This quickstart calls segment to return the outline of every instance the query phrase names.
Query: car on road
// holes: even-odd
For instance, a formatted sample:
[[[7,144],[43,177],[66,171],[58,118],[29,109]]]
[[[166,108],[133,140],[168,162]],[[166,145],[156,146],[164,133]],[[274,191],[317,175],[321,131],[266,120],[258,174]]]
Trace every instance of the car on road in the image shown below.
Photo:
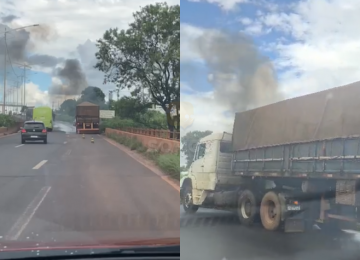
[[[21,141],[23,145],[26,141],[43,141],[44,144],[47,144],[47,131],[46,127],[44,123],[39,121],[26,121],[23,126],[21,130]]]

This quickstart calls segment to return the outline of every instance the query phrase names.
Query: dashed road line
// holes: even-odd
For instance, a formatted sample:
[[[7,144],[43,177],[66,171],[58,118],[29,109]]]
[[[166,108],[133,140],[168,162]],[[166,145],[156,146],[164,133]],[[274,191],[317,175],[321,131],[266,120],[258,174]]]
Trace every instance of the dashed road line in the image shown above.
[[[15,223],[9,231],[6,237],[9,240],[17,240],[25,229],[40,206],[41,204],[44,200],[51,189],[51,186],[44,186],[39,192],[28,206],[24,212]]]
[[[21,144],[14,147],[17,148],[25,145],[23,144]]]
[[[39,169],[48,161],[46,160],[44,160],[40,162],[34,167],[33,168],[34,170]]]
[[[68,144],[67,143],[65,140],[64,144]]]

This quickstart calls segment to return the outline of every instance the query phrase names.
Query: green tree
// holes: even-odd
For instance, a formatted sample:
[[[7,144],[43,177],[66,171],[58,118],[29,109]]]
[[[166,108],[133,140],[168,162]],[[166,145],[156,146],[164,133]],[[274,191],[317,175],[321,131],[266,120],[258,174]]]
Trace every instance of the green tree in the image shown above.
[[[143,114],[144,113],[150,108],[151,108],[151,104],[150,102],[139,97],[130,97],[124,96],[126,97],[123,97],[117,101],[113,101],[113,107],[117,116],[121,118],[128,118],[135,119],[137,118],[139,114]]]
[[[138,12],[134,13],[134,22],[129,25],[129,29],[119,31],[117,28],[106,31],[102,39],[97,40],[97,45],[99,49],[96,55],[98,61],[95,67],[105,73],[105,80],[114,83],[120,88],[129,88],[134,89],[132,95],[139,95],[145,90],[147,90],[155,104],[160,105],[166,114],[168,127],[172,132],[175,128],[179,132],[180,123],[179,125],[180,117],[173,117],[170,112],[175,106],[177,115],[180,109],[179,105],[180,97],[180,5],[169,6],[165,3],[156,3],[158,4],[145,6]]]
[[[76,110],[77,101],[73,99],[68,99],[64,101],[60,106],[59,112],[62,114],[65,114],[71,116],[75,116]]]
[[[90,86],[88,87],[82,91],[81,96],[79,100],[79,103],[87,101],[88,102],[89,102],[102,106],[105,104],[105,95],[101,89],[97,87]]]
[[[123,97],[117,101],[113,101],[113,108],[115,111],[117,117],[124,119],[130,119],[134,121],[138,125],[145,128],[158,129],[167,129],[167,121],[166,116],[158,111],[148,110],[152,107],[152,103],[150,101],[137,96],[133,97]]]
[[[186,158],[187,162],[186,168],[189,168],[193,160],[196,146],[200,139],[213,133],[211,132],[213,131],[206,130],[208,131],[194,131],[188,132],[185,136],[181,137],[181,141],[182,145],[181,152],[183,152]]]

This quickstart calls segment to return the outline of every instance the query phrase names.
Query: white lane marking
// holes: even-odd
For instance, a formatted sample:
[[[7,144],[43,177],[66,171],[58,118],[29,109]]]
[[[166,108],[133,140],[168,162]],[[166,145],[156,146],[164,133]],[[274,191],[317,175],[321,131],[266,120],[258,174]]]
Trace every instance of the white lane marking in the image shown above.
[[[64,144],[68,143],[66,142],[65,140]]]
[[[32,168],[34,169],[38,169],[42,167],[47,161],[48,160],[44,160],[40,162],[34,167]]]
[[[17,148],[23,146],[25,144],[22,144],[20,145],[14,147]]]
[[[8,240],[17,240],[25,229],[29,223],[39,207],[44,200],[51,189],[51,186],[44,186],[39,192],[28,206],[24,212],[15,223],[9,231],[6,237],[7,237]]]

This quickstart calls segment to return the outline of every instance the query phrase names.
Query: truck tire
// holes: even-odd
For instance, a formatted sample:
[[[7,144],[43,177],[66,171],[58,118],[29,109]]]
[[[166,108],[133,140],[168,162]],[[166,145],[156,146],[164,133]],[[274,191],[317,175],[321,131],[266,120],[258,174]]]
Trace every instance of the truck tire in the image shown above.
[[[244,225],[249,226],[253,225],[254,222],[258,214],[255,195],[249,190],[245,190],[240,195],[238,200],[237,211],[240,223]]]
[[[183,208],[186,214],[195,214],[197,211],[199,207],[199,206],[193,204],[192,193],[192,184],[187,182],[185,185],[183,195],[184,196],[183,201]]]
[[[272,231],[278,230],[281,226],[281,204],[278,196],[275,192],[271,191],[269,191],[263,196],[260,207],[260,216],[263,227],[267,230]]]

